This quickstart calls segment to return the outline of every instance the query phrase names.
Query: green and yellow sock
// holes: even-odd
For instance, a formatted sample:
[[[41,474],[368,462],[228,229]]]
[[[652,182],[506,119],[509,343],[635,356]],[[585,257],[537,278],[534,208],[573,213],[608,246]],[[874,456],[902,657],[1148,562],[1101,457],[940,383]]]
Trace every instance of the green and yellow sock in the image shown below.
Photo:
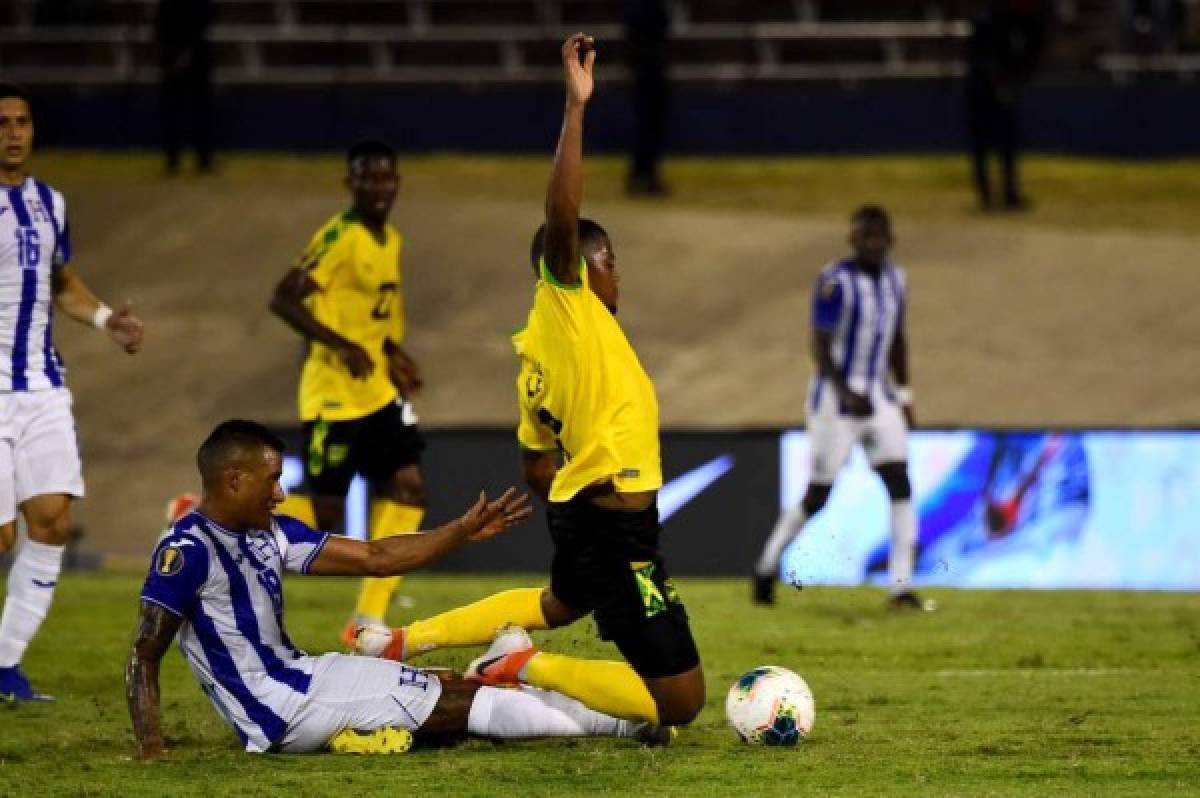
[[[430,651],[436,648],[485,644],[491,641],[500,627],[511,624],[530,630],[548,629],[541,605],[542,588],[520,588],[497,593],[474,603],[422,620],[416,621],[405,627],[405,651],[409,655]]]
[[[636,722],[658,723],[657,706],[641,677],[627,663],[616,661],[589,660],[538,651],[525,665],[521,672],[522,681],[533,686],[561,693],[577,700],[593,710],[615,717]]]

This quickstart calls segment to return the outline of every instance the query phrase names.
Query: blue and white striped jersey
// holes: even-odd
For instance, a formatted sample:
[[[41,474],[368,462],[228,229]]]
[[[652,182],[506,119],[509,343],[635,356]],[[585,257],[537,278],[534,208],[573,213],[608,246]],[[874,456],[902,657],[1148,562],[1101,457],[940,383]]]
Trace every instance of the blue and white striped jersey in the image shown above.
[[[902,268],[890,262],[886,263],[877,278],[858,268],[851,257],[829,264],[818,277],[813,296],[812,325],[818,330],[832,333],[832,359],[852,391],[869,396],[879,389],[890,398],[891,390],[888,381],[888,360],[893,340],[903,324],[906,300],[906,277]],[[822,379],[818,376],[816,391],[820,390]]]
[[[52,341],[53,294],[52,287],[53,271],[70,261],[71,249],[64,197],[58,192],[30,176],[18,187],[0,187],[0,391],[37,391],[63,386],[65,369]]]
[[[179,519],[157,544],[141,598],[159,605],[184,619],[176,639],[186,661],[217,710],[236,731],[248,752],[265,752],[282,738],[309,688],[316,659],[294,647],[283,627],[282,571],[305,573],[329,537],[288,516],[274,516],[271,530],[230,532],[196,511]]]

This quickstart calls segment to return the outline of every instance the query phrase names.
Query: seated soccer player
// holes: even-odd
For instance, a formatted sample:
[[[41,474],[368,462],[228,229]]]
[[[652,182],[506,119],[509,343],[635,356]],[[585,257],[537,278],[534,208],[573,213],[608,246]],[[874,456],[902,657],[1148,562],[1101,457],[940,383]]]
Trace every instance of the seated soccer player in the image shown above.
[[[142,593],[140,617],[126,668],[126,692],[140,758],[157,758],[165,752],[160,723],[159,663],[174,639],[218,713],[232,726],[248,752],[309,752],[323,750],[382,753],[404,751],[424,733],[436,739],[469,734],[492,738],[599,735],[640,737],[646,742],[658,742],[645,726],[603,715],[570,698],[544,690],[492,688],[385,660],[334,654],[311,656],[297,649],[284,630],[282,572],[322,575],[386,576],[406,573],[437,560],[465,543],[485,540],[530,516],[528,500],[511,489],[493,502],[483,496],[458,520],[424,534],[381,538],[367,543],[319,532],[292,518],[272,514],[282,499],[282,443],[259,423],[235,420],[221,423],[201,446],[196,457],[204,488],[199,505],[179,519],[157,544]]]

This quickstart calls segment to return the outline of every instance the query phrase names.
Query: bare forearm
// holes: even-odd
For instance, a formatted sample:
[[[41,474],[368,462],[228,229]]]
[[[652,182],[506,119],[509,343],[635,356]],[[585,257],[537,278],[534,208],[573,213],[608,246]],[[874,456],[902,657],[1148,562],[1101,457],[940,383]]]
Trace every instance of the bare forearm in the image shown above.
[[[64,270],[55,278],[55,305],[59,311],[81,323],[91,325],[95,317],[96,311],[100,305],[100,301],[82,279]]]
[[[438,561],[467,542],[467,533],[457,521],[436,529],[417,535],[398,535],[373,541],[369,545],[370,550],[366,575],[375,576],[390,576],[403,575]]]
[[[125,672],[126,695],[139,757],[149,758],[160,755],[164,748],[160,724],[159,664],[180,626],[182,620],[153,602],[142,601],[138,625],[131,648]]]
[[[546,255],[547,266],[558,280],[572,283],[577,280],[578,258],[578,220],[582,203],[583,184],[582,175],[582,144],[584,107],[568,101],[547,193],[545,210],[547,222]]]
[[[343,346],[348,342],[343,337],[330,328],[318,321],[302,303],[276,297],[270,304],[270,310],[296,332],[307,339],[315,340],[331,348],[336,349]]]
[[[157,661],[144,659],[133,651],[126,669],[125,676],[126,697],[134,733],[137,751],[139,756],[151,755],[160,751],[163,747],[163,742],[160,723],[160,702],[158,678],[159,665]]]
[[[555,222],[575,221],[578,217],[582,203],[583,182],[582,177],[582,150],[584,107],[568,101],[564,116],[547,194],[545,211],[548,221]]]

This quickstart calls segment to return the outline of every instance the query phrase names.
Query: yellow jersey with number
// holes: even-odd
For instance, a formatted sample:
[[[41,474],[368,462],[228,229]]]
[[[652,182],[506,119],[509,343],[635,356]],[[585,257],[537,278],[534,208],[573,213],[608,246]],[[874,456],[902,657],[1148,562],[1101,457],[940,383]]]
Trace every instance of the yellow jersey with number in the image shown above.
[[[385,341],[402,344],[405,329],[400,258],[403,238],[395,228],[386,224],[382,242],[349,211],[333,218],[314,235],[300,263],[317,288],[305,301],[315,320],[364,348],[371,357],[375,367],[368,378],[354,378],[337,353],[317,341],[311,341],[300,379],[299,410],[302,421],[320,420],[341,421],[366,417],[397,398],[398,391],[389,377]]]
[[[655,389],[615,317],[588,288],[586,266],[581,264],[579,285],[559,284],[543,263],[527,325],[512,337],[521,365],[516,384],[520,414],[518,440],[525,449],[561,452],[562,462],[548,496],[552,502],[567,502],[586,486],[611,482],[619,493],[632,493],[655,490],[662,486],[659,434],[659,413]]]

